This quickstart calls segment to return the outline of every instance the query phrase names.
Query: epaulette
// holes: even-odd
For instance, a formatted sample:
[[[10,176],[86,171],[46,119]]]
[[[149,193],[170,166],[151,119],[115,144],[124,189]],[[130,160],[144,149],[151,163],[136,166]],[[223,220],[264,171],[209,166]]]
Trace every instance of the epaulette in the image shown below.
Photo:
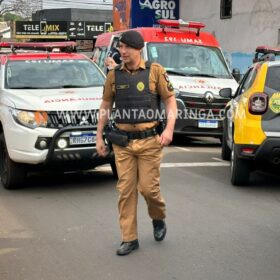
[[[114,69],[115,71],[119,71],[121,69],[122,65],[123,64],[121,64],[117,65]]]
[[[145,62],[145,67],[148,68],[150,68],[152,64],[152,62],[148,61]]]

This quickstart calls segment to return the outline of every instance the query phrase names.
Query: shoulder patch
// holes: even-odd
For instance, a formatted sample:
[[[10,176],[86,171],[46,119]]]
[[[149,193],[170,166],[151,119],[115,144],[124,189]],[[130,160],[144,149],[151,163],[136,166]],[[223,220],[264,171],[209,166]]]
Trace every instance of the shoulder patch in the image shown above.
[[[169,84],[170,80],[168,74],[166,72],[163,74],[165,79]]]
[[[167,73],[165,73],[167,72],[163,73],[163,75],[167,83],[167,87],[168,91],[173,91],[174,89],[172,84]]]
[[[167,87],[169,91],[173,91],[174,89],[174,88],[171,82],[169,82],[167,86]]]

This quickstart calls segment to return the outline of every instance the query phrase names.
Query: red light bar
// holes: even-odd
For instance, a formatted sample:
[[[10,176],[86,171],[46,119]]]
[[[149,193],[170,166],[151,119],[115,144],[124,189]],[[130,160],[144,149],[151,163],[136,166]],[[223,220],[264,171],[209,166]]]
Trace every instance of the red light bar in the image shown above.
[[[267,46],[260,46],[256,48],[256,52],[259,53],[267,54],[268,53],[276,54],[280,54],[280,48],[275,48]]]
[[[159,21],[158,19],[158,23],[163,26],[170,27],[185,27],[198,29],[206,27],[204,26],[206,25],[200,22],[195,22],[191,21],[187,22],[182,20],[183,19],[175,20],[170,20],[160,19]]]
[[[0,48],[3,47],[7,48],[9,47],[25,49],[41,49],[39,50],[46,49],[50,49],[59,48],[61,49],[70,48],[74,49],[76,46],[76,42],[71,41],[68,41],[64,42],[0,42]]]
[[[255,56],[253,60],[253,63],[263,61],[273,61],[275,60],[275,56],[280,55],[280,48],[275,48],[267,46],[261,46],[257,47],[255,52]]]

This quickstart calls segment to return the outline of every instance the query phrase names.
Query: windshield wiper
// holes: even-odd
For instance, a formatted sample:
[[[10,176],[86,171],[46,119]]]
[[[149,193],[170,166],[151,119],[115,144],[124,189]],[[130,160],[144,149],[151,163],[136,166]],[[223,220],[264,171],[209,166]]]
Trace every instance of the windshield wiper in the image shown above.
[[[23,86],[19,86],[15,87],[11,86],[11,87],[8,88],[11,89],[42,89],[37,87]]]
[[[187,73],[179,72],[171,70],[167,70],[165,71],[169,74],[172,74],[182,76],[189,77],[187,76],[192,77],[197,77],[195,76],[204,77],[217,78],[216,76],[207,74],[199,73]]]
[[[187,76],[189,75],[184,73],[171,70],[167,70],[165,71],[169,74],[172,74],[182,76]]]
[[[68,85],[61,85],[61,88],[81,88],[90,87],[88,85],[84,86],[86,85],[74,85],[68,84],[70,85],[66,84]]]
[[[189,76],[195,76],[204,77],[217,78],[217,76],[206,74],[201,73],[197,73],[195,74],[189,74]]]

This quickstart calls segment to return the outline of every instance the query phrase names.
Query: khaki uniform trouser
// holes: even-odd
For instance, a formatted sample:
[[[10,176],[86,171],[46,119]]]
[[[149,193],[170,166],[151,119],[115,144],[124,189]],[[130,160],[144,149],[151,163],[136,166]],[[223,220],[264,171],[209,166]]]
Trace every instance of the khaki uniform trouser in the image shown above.
[[[165,202],[160,192],[160,164],[162,157],[162,149],[160,144],[157,139],[160,136],[154,136],[143,139],[130,140],[128,147],[120,147],[116,145],[113,145],[115,156],[116,165],[118,173],[119,179],[117,186],[119,193],[119,203],[118,201],[120,227],[122,236],[122,241],[131,241],[138,238],[137,229],[137,213],[138,191],[143,195],[147,203],[149,216],[153,219],[165,219]]]

